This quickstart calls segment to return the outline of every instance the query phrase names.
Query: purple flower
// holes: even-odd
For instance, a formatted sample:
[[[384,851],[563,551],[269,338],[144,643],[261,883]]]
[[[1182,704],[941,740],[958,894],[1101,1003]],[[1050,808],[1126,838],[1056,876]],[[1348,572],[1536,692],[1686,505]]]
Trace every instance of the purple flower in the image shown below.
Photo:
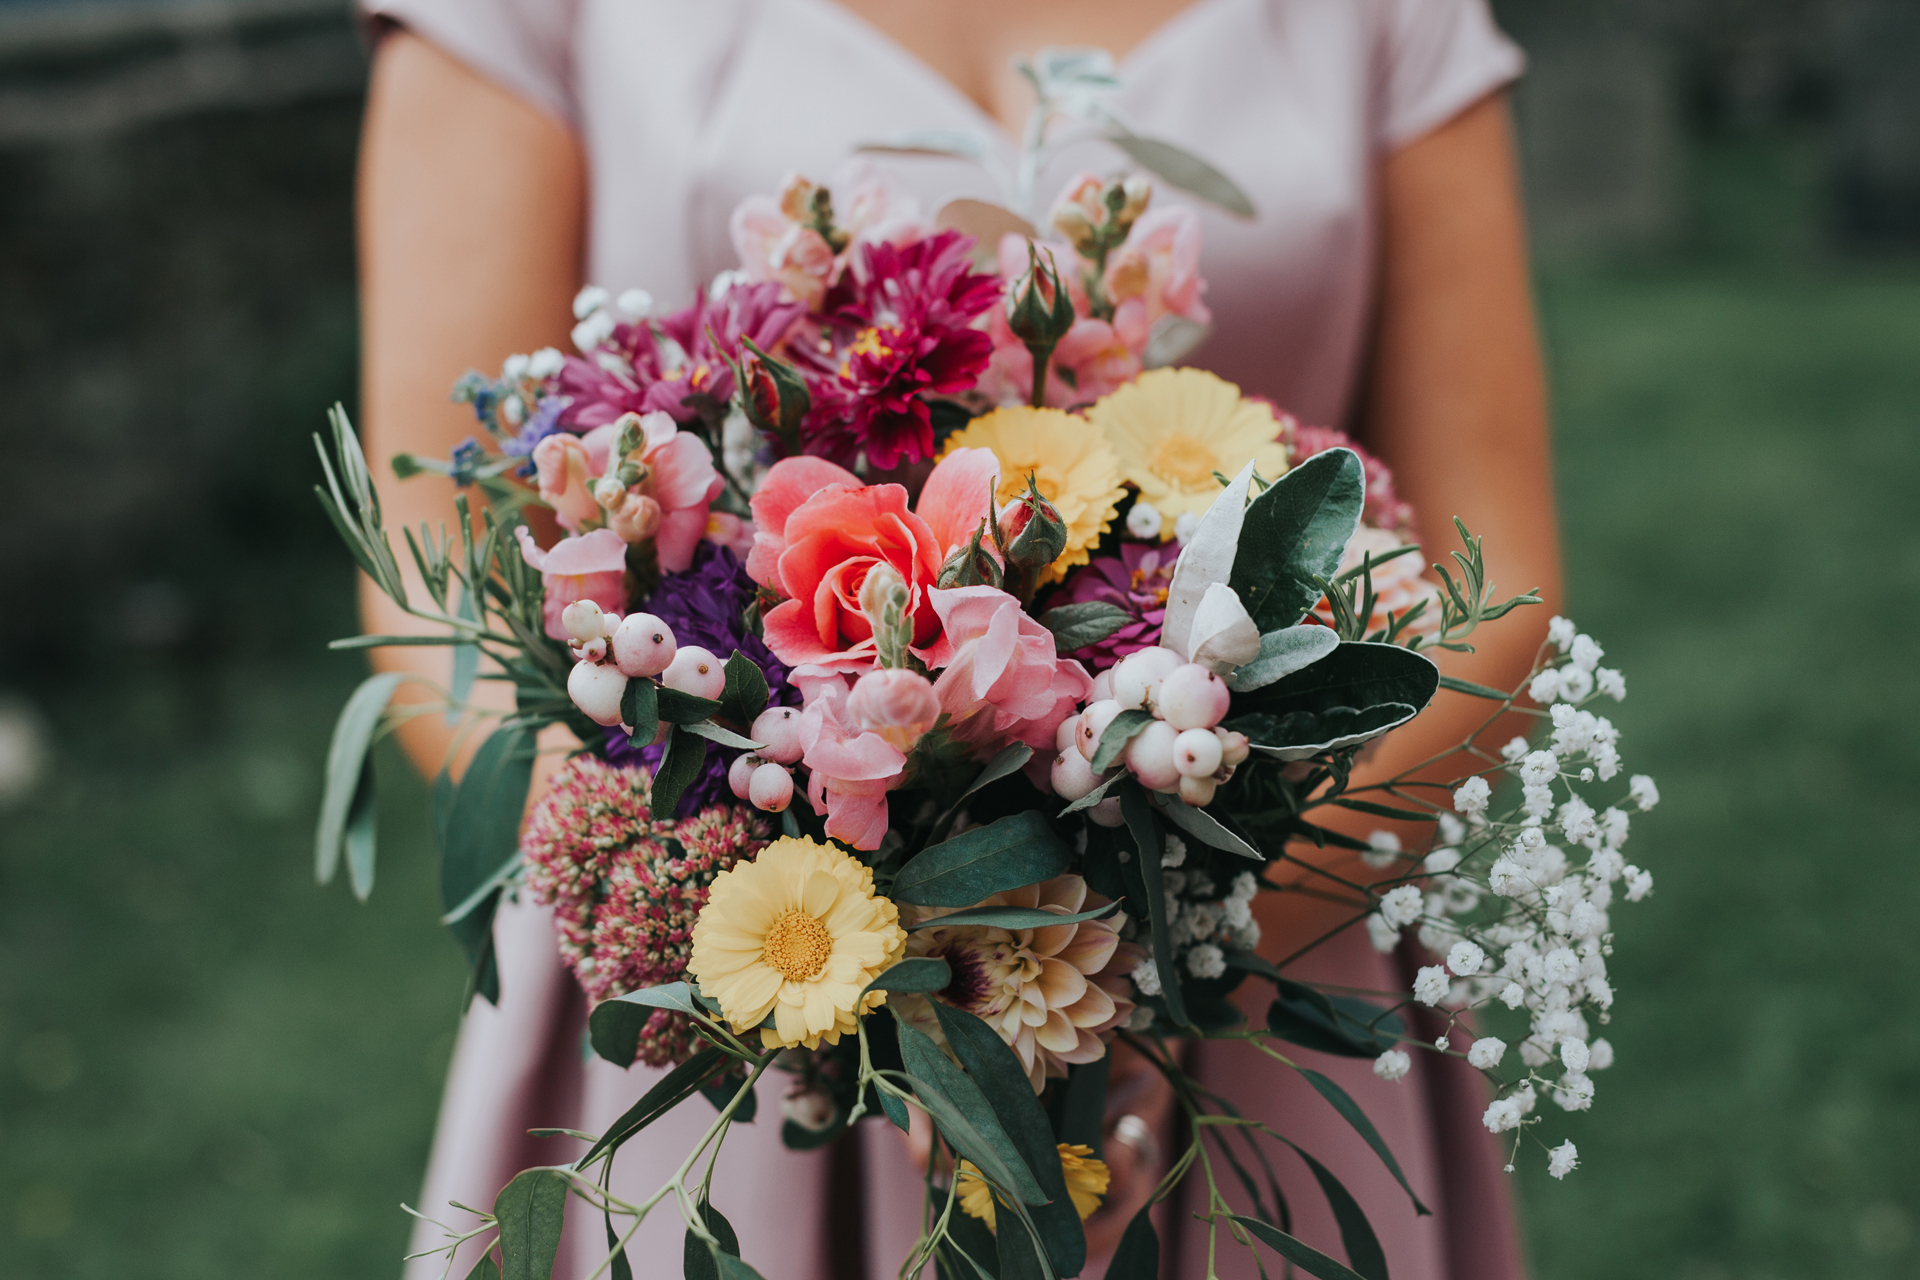
[[[747,629],[743,616],[757,592],[733,550],[703,540],[697,547],[692,566],[684,572],[666,574],[645,608],[672,626],[677,643],[700,645],[725,660],[737,650],[759,666],[769,686],[770,704],[798,705],[799,698],[787,681],[787,670],[759,637]],[[711,805],[734,802],[725,773],[739,751],[716,747],[709,749],[703,771],[684,792],[675,816],[688,817]],[[633,749],[625,733],[616,725],[606,731],[606,757],[613,764],[644,763],[650,770],[657,768],[664,750],[662,745]]]
[[[1101,556],[1069,575],[1052,604],[1099,602],[1114,604],[1129,613],[1131,621],[1105,639],[1071,654],[1094,671],[1104,670],[1128,654],[1159,643],[1173,569],[1180,552],[1179,543],[1151,544],[1123,542],[1119,557]]]
[[[559,417],[569,403],[566,397],[548,396],[540,400],[533,415],[527,419],[518,433],[502,441],[502,452],[508,456],[529,457],[540,442],[560,431]],[[517,471],[522,478],[534,475],[535,467],[530,462]]]

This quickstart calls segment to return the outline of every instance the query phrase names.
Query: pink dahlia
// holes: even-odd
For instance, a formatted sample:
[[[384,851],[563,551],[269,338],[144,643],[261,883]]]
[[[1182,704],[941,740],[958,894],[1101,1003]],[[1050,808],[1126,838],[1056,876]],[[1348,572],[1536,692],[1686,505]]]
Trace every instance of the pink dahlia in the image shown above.
[[[826,296],[821,309],[835,335],[831,357],[817,357],[808,451],[848,462],[863,451],[873,467],[884,470],[932,456],[935,447],[927,396],[956,394],[971,390],[992,356],[992,340],[972,322],[1000,299],[999,279],[971,269],[972,237],[945,230],[908,244],[876,243],[865,245],[856,264]]]
[[[1068,578],[1051,604],[1098,602],[1114,604],[1130,614],[1130,620],[1106,639],[1075,651],[1073,655],[1095,672],[1105,670],[1126,655],[1159,642],[1173,570],[1181,549],[1179,543],[1155,544],[1123,542],[1119,556],[1098,556]]]
[[[1291,415],[1266,401],[1273,408],[1280,423],[1280,440],[1287,450],[1289,467],[1297,466],[1308,458],[1332,448],[1347,448],[1356,453],[1362,463],[1365,477],[1366,497],[1362,515],[1363,524],[1396,533],[1409,542],[1413,540],[1414,513],[1411,505],[1399,499],[1392,474],[1386,464],[1338,429],[1302,425]]]
[[[654,822],[648,802],[650,775],[640,767],[614,765],[584,753],[567,762],[531,814],[520,844],[533,900],[552,907],[562,959],[594,1002],[637,989],[683,979],[691,949],[691,930],[716,875],[763,848],[771,834],[763,819],[748,808],[716,805],[680,822]],[[640,1037],[636,1060],[655,1067],[683,1060],[692,1052],[693,1036],[685,1016],[660,1010],[651,1016]]]

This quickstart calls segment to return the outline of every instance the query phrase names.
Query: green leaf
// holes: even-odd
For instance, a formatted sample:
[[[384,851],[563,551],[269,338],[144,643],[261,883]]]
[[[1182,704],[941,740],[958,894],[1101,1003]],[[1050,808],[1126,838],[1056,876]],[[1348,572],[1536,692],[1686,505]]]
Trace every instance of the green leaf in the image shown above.
[[[722,705],[718,700],[703,698],[663,686],[657,686],[658,718],[680,726],[706,720],[721,709]]]
[[[957,1210],[949,1219],[947,1239],[943,1241],[937,1260],[938,1280],[998,1280],[998,1251],[995,1237],[984,1221]]]
[[[939,957],[916,957],[902,960],[886,969],[869,984],[865,991],[883,991],[903,993],[929,993],[945,989],[953,981],[948,961]]]
[[[604,1152],[615,1149],[675,1106],[690,1097],[727,1061],[728,1055],[719,1049],[709,1048],[700,1051],[661,1078],[608,1129],[574,1165],[575,1170],[585,1170]],[[629,1052],[626,1063],[631,1064],[632,1056]]]
[[[1099,784],[1094,790],[1063,808],[1057,816],[1064,817],[1069,814],[1093,807],[1104,800],[1111,789],[1129,776],[1125,771],[1119,771]]]
[[[705,740],[684,730],[682,726],[676,725],[669,731],[660,765],[653,779],[650,800],[652,812],[664,819],[674,816],[686,788],[697,779],[704,764],[707,747]]]
[[[1264,688],[1236,699],[1235,724],[1265,753],[1284,760],[1301,759],[1320,751],[1360,743],[1412,718],[1432,700],[1440,674],[1429,659],[1399,646],[1364,642],[1343,642],[1327,657]]]
[[[1300,1046],[1340,1056],[1370,1059],[1396,1047],[1405,1028],[1401,1020],[1355,997],[1329,996],[1287,981],[1281,988],[1281,997],[1268,1009],[1267,1028],[1277,1037]]]
[[[399,673],[381,673],[368,678],[350,696],[337,720],[328,753],[322,802],[316,830],[316,878],[322,885],[330,882],[336,870],[363,775],[368,749],[381,717],[396,688],[406,677]]]
[[[1298,624],[1323,594],[1313,577],[1332,576],[1357,528],[1365,498],[1365,473],[1354,451],[1336,448],[1314,455],[1285,474],[1254,499],[1247,509],[1229,583],[1263,634]]]
[[[500,1272],[492,1257],[490,1246],[489,1251],[483,1254],[480,1259],[467,1275],[466,1280],[500,1280]]]
[[[1410,1197],[1418,1214],[1427,1216],[1430,1212],[1413,1191],[1396,1160],[1372,1123],[1346,1092],[1329,1078],[1309,1068],[1295,1067],[1299,1072],[1363,1138]]]
[[[1157,1280],[1159,1273],[1159,1241],[1151,1219],[1152,1203],[1138,1210],[1124,1232],[1105,1273],[1107,1280]]]
[[[1204,810],[1187,805],[1176,797],[1169,797],[1161,807],[1170,819],[1188,833],[1211,847],[1259,862],[1268,860],[1259,850]]]
[[[1017,1151],[1051,1203],[1033,1209],[1032,1221],[1054,1271],[1063,1276],[1077,1276],[1086,1260],[1086,1237],[1078,1214],[1069,1197],[1051,1124],[1017,1055],[993,1029],[973,1014],[936,1000],[929,1001],[949,1044],[981,1090]],[[1010,1275],[1005,1250],[1008,1236],[1017,1239],[1017,1232],[1003,1232],[1002,1277]]]
[[[1151,945],[1169,1018],[1181,1026],[1189,1023],[1170,935],[1162,873],[1164,842],[1144,790],[1135,784],[1122,790],[1121,806],[1124,819],[1136,845],[1136,861],[1143,886],[1150,927]]]
[[[720,700],[722,713],[739,724],[750,727],[765,708],[769,699],[769,690],[763,670],[737,648],[726,663],[724,670],[726,684]]]
[[[951,1062],[929,1037],[896,1014],[895,1018],[903,1061],[917,1097],[949,1144],[978,1167],[989,1181],[1031,1205],[1045,1204],[1048,1199],[1019,1155],[976,1083]]]
[[[1379,817],[1397,820],[1425,822],[1437,821],[1437,812],[1394,807],[1348,797],[1339,797],[1331,802],[1337,806]]]
[[[686,1231],[683,1248],[683,1269],[686,1280],[719,1280],[723,1257],[739,1258],[740,1249],[737,1234],[719,1210],[703,1199],[699,1203],[698,1209],[704,1226],[717,1242],[717,1246],[711,1245],[690,1227]]]
[[[1141,166],[1167,182],[1242,218],[1254,218],[1257,212],[1249,197],[1230,178],[1210,164],[1180,147],[1168,142],[1140,136],[1117,126],[1105,136],[1108,140]]]
[[[765,1280],[759,1272],[736,1256],[722,1253],[718,1258],[720,1280]]]
[[[1288,1144],[1306,1162],[1320,1186],[1335,1217],[1351,1269],[1366,1280],[1390,1280],[1387,1263],[1383,1250],[1363,1210],[1341,1182],[1317,1160],[1290,1140]]]
[[[1244,1228],[1257,1239],[1318,1280],[1368,1280],[1346,1266],[1273,1226],[1256,1218],[1233,1214],[1231,1220]]]
[[[1338,635],[1330,628],[1313,623],[1303,623],[1266,632],[1262,635],[1259,656],[1239,667],[1225,678],[1229,688],[1236,692],[1252,692],[1319,661],[1339,644]]]
[[[636,748],[652,745],[661,717],[659,710],[659,688],[653,680],[645,678],[629,678],[623,693],[620,706],[623,723],[631,727],[630,744]]]
[[[377,798],[374,762],[370,753],[363,759],[361,778],[355,791],[344,834],[344,844],[351,888],[357,898],[364,901],[369,897],[374,879],[375,852],[377,821]]]
[[[1047,1280],[1049,1274],[1040,1257],[1046,1246],[1031,1234],[1026,1223],[1001,1206],[996,1213],[995,1251],[999,1280]]]
[[[1261,754],[1289,762],[1364,742],[1411,720],[1419,710],[1407,703],[1389,702],[1364,709],[1334,708],[1322,713],[1295,712],[1282,716],[1266,716],[1256,713],[1237,718],[1233,726],[1248,734],[1250,747]]]
[[[1034,908],[990,906],[964,909],[906,926],[909,932],[922,929],[961,924],[1000,928],[1010,930],[1039,928],[1088,921],[1106,916],[1118,909],[1119,903],[1109,903],[1105,906],[1074,914],[1057,914]]]
[[[1033,750],[1028,744],[1016,742],[1008,745],[999,752],[986,764],[960,797],[962,801],[989,785],[1020,770],[1032,758]]]
[[[450,701],[456,703],[467,701],[478,672],[480,650],[477,644],[462,644],[454,648],[451,679],[448,692]],[[464,589],[455,615],[478,625],[479,619],[473,592]],[[457,723],[460,717],[459,709],[450,705],[445,715],[449,724]]]
[[[907,862],[893,883],[890,896],[896,901],[926,906],[968,907],[993,893],[1037,883],[1059,874],[1069,866],[1069,852],[1038,811],[1024,811],[969,830],[925,850]]]
[[[1104,1054],[1094,1062],[1070,1065],[1060,1111],[1058,1135],[1061,1142],[1089,1146],[1095,1159],[1104,1159],[1104,1122],[1112,1055]]]
[[[1146,728],[1156,718],[1149,712],[1138,708],[1120,711],[1109,724],[1090,762],[1093,772],[1097,775],[1112,767],[1133,737]]]
[[[352,651],[378,647],[434,647],[461,646],[465,643],[449,632],[442,635],[390,635],[368,634],[331,640],[328,644],[329,651]]]
[[[1106,639],[1133,620],[1132,615],[1118,606],[1106,602],[1089,601],[1056,607],[1040,615],[1038,622],[1053,634],[1057,653],[1064,655]]]
[[[613,1226],[610,1211],[603,1214],[608,1249],[611,1256],[609,1268],[613,1280],[634,1280],[631,1264],[621,1243],[620,1236]]]
[[[711,722],[701,721],[679,726],[685,731],[719,745],[744,751],[756,750],[766,745],[748,738]]]
[[[493,1209],[498,1222],[502,1261],[501,1280],[549,1280],[558,1251],[569,1187],[568,1177],[550,1167],[522,1171],[498,1195]]]
[[[705,1015],[706,1011],[696,1000],[694,987],[684,980],[636,990],[614,997],[597,1006],[594,1013],[624,1005],[636,1005],[685,1013]]]
[[[991,154],[991,144],[983,134],[967,130],[921,129],[900,132],[881,140],[857,145],[856,151],[889,154],[952,156],[983,164]]]
[[[536,750],[533,732],[519,726],[497,728],[479,748],[454,794],[447,819],[441,866],[442,909],[449,912],[461,905],[508,860],[518,856],[518,836],[522,814],[529,789]]]
[[[1514,696],[1510,693],[1450,676],[1441,675],[1438,682],[1440,688],[1494,701],[1504,702]]]

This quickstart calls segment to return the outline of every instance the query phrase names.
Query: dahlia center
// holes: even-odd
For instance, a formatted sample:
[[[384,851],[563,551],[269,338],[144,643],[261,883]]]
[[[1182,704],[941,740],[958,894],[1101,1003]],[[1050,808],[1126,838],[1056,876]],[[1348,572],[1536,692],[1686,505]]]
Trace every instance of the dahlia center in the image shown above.
[[[941,999],[953,1007],[971,1010],[987,993],[991,983],[984,958],[971,948],[953,945],[944,951],[943,958],[947,961],[952,976],[949,985],[939,992]]]
[[[1151,465],[1155,472],[1186,488],[1198,488],[1210,482],[1217,467],[1217,460],[1213,449],[1205,443],[1183,433],[1176,433],[1160,441],[1154,448]]]
[[[763,957],[767,964],[789,980],[804,982],[813,979],[825,966],[832,952],[832,937],[822,921],[802,910],[793,907],[777,916],[768,930],[763,946]]]

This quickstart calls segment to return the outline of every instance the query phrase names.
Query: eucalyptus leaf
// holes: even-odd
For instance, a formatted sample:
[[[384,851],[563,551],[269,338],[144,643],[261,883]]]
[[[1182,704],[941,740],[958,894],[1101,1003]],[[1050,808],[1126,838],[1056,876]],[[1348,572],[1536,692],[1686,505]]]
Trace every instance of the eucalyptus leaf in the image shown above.
[[[703,1224],[718,1245],[711,1245],[689,1227],[685,1234],[683,1249],[683,1269],[686,1280],[717,1280],[721,1276],[719,1257],[724,1256],[739,1257],[740,1249],[737,1234],[728,1221],[709,1201],[702,1199],[697,1207]]]
[[[1308,1166],[1322,1190],[1334,1215],[1351,1269],[1366,1280],[1390,1280],[1385,1254],[1364,1211],[1340,1181],[1316,1159],[1288,1139],[1288,1143]]]
[[[1368,1280],[1351,1269],[1278,1228],[1259,1219],[1242,1215],[1232,1215],[1231,1220],[1245,1229],[1257,1239],[1280,1254],[1289,1262],[1319,1280]]]
[[[929,993],[945,989],[952,981],[951,971],[947,961],[939,957],[912,957],[895,963],[876,977],[865,990],[905,993]]]
[[[992,154],[990,140],[980,132],[965,130],[922,129],[899,132],[878,140],[856,145],[856,151],[888,154],[952,156],[984,164]]]
[[[903,1062],[917,1098],[947,1140],[961,1155],[973,1162],[991,1182],[1030,1205],[1045,1204],[1048,1199],[1021,1158],[977,1084],[945,1055],[927,1035],[896,1014],[895,1019]]]
[[[1053,634],[1057,653],[1064,654],[1101,642],[1133,621],[1131,614],[1118,606],[1103,601],[1088,601],[1052,608],[1039,616],[1039,623]]]
[[[994,1234],[983,1221],[963,1212],[955,1212],[949,1219],[946,1239],[942,1243],[938,1259],[937,1280],[1000,1280],[998,1273],[997,1243]]]
[[[1116,714],[1103,734],[1089,765],[1095,774],[1103,773],[1119,760],[1131,739],[1153,722],[1155,717],[1149,712],[1141,709],[1127,709]]]
[[[920,921],[907,927],[909,932],[942,926],[965,925],[1013,930],[1042,928],[1088,921],[1109,915],[1118,909],[1119,903],[1109,903],[1102,907],[1071,914],[1058,914],[1034,908],[999,906],[968,908]]]
[[[502,1280],[549,1280],[558,1252],[570,1182],[564,1174],[550,1167],[522,1171],[497,1196],[493,1210],[498,1223],[502,1262]]]
[[[720,1280],[766,1280],[759,1272],[740,1258],[734,1255],[722,1253],[718,1258]]]
[[[1250,219],[1256,216],[1256,209],[1245,192],[1217,168],[1182,148],[1166,141],[1144,137],[1116,127],[1106,138],[1138,164],[1173,186],[1186,191],[1237,216]]]
[[[1032,1210],[1033,1225],[1054,1271],[1064,1276],[1076,1276],[1086,1261],[1086,1235],[1069,1196],[1051,1124],[1032,1088],[1024,1065],[998,1033],[973,1014],[937,1001],[929,1001],[948,1043],[978,1086],[1049,1202]],[[1008,1275],[1007,1258],[1003,1246],[1002,1277]]]
[[[1247,508],[1229,583],[1263,634],[1297,625],[1323,594],[1314,576],[1332,577],[1358,526],[1365,500],[1365,473],[1355,452],[1337,447],[1314,455],[1287,472],[1254,499]]]
[[[1424,1216],[1431,1213],[1414,1192],[1390,1150],[1368,1117],[1341,1087],[1323,1074],[1308,1068],[1295,1067],[1309,1083],[1346,1120],[1372,1149],[1410,1197],[1417,1213]]]
[[[1514,695],[1508,692],[1443,674],[1438,681],[1440,688],[1498,702],[1509,701]]]
[[[1262,635],[1260,653],[1254,660],[1239,667],[1225,678],[1231,691],[1246,693],[1262,688],[1327,656],[1339,643],[1337,634],[1329,627],[1309,623],[1291,626],[1269,631]]]
[[[1039,812],[1025,811],[976,827],[926,849],[908,861],[895,880],[889,894],[895,901],[927,906],[968,907],[993,893],[1036,883],[1062,873],[1070,863],[1067,849]]]
[[[1267,1025],[1273,1036],[1304,1047],[1340,1056],[1372,1059],[1396,1047],[1405,1028],[1402,1020],[1354,997],[1328,996],[1313,991],[1314,999],[1302,998],[1297,984],[1287,983],[1281,987],[1281,996],[1268,1010]]]
[[[1431,822],[1437,821],[1437,812],[1395,807],[1343,796],[1335,799],[1332,803],[1338,806],[1373,816],[1402,821]]]
[[[1123,789],[1121,799],[1122,814],[1136,847],[1136,861],[1143,886],[1150,927],[1151,948],[1162,987],[1162,994],[1169,1018],[1181,1026],[1189,1023],[1172,944],[1162,874],[1164,842],[1145,792],[1137,784]]]
[[[1152,1202],[1138,1210],[1127,1226],[1105,1272],[1106,1280],[1157,1280],[1160,1270],[1160,1252],[1157,1234],[1151,1220]]]
[[[632,1268],[618,1233],[614,1228],[610,1211],[603,1211],[603,1219],[610,1258],[609,1271],[614,1280],[633,1280]]]
[[[604,1152],[615,1150],[630,1138],[699,1090],[702,1084],[725,1065],[728,1055],[718,1049],[708,1048],[700,1051],[661,1078],[611,1126],[573,1166],[576,1171],[585,1170]],[[629,1051],[626,1063],[631,1064],[633,1054]]]
[[[1190,835],[1211,847],[1259,862],[1268,860],[1257,848],[1225,826],[1205,810],[1189,806],[1175,797],[1169,797],[1162,807],[1167,816]]]
[[[383,673],[369,677],[351,694],[336,723],[328,753],[322,802],[316,830],[316,877],[321,885],[331,882],[344,846],[345,834],[362,780],[368,749],[381,717],[396,688],[407,678],[401,673]]]
[[[468,643],[455,646],[453,653],[452,673],[449,688],[449,703],[463,703],[469,698],[478,671],[480,650],[477,644]],[[463,589],[456,616],[477,625],[480,621],[473,592]],[[455,725],[462,714],[457,706],[450,705],[445,714],[446,723]]]
[[[1104,1160],[1104,1122],[1112,1057],[1104,1054],[1094,1062],[1070,1065],[1060,1112],[1058,1135],[1062,1142],[1088,1146],[1094,1158]]]
[[[462,906],[518,854],[519,826],[531,780],[536,746],[533,732],[526,727],[498,727],[480,746],[451,797],[441,852],[440,880],[443,909],[451,914]],[[450,926],[478,970],[486,961],[490,945],[492,915],[499,898],[497,889],[484,906],[467,909]],[[484,992],[491,983],[476,979],[476,986]]]
[[[488,1252],[484,1253],[472,1269],[467,1273],[466,1280],[500,1280],[500,1271],[491,1254],[490,1247]]]

